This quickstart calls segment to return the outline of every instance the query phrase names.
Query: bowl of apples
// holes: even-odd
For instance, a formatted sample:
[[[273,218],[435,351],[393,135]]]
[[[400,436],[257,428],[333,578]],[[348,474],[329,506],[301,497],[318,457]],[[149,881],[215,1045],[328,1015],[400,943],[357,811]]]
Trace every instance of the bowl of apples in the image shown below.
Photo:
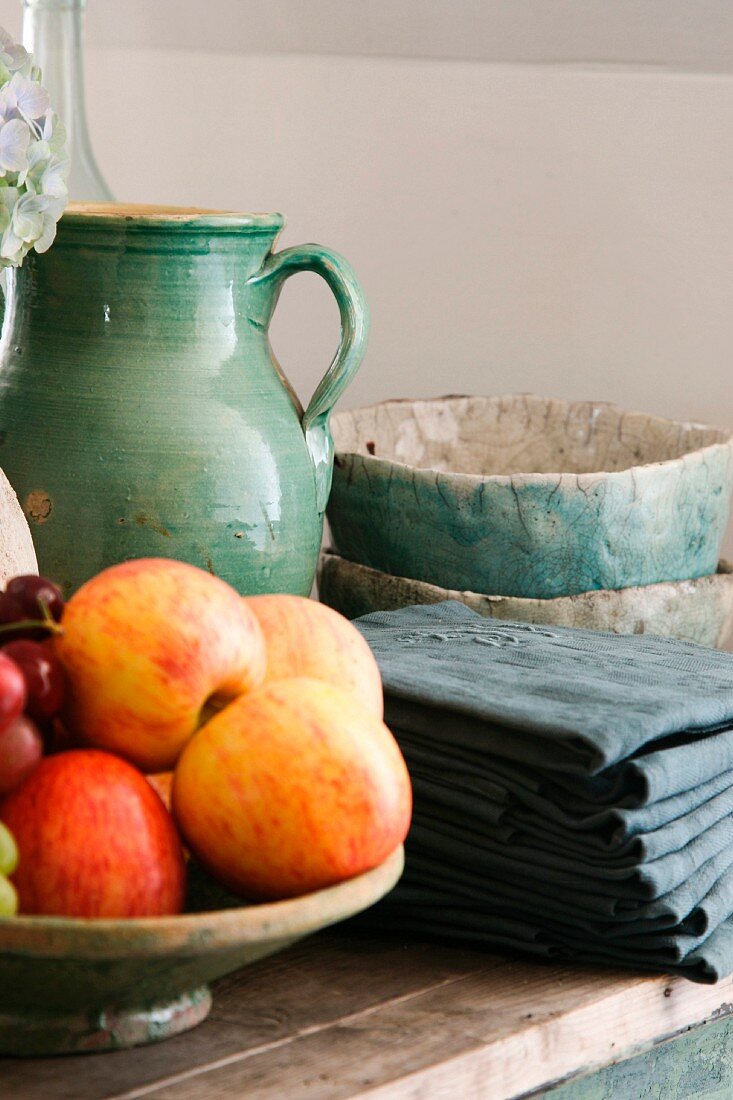
[[[116,1049],[165,1038],[200,1023],[210,1009],[212,980],[368,907],[389,891],[400,877],[411,810],[410,781],[399,749],[383,721],[381,681],[372,653],[356,629],[336,612],[311,600],[285,595],[242,597],[222,581],[192,566],[171,560],[140,559],[109,568],[85,584],[65,604],[57,587],[40,577],[14,577],[0,596],[0,1038],[1,1055],[37,1055]]]

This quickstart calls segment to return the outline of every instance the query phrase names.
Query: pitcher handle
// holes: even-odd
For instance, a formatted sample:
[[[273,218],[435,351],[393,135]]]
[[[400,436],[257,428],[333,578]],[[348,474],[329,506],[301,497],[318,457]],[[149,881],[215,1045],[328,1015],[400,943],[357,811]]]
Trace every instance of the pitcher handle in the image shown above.
[[[311,271],[322,277],[335,296],[340,313],[341,332],[339,345],[335,357],[317,387],[302,417],[301,423],[314,467],[318,513],[325,511],[331,486],[333,454],[333,443],[329,428],[329,418],[333,407],[358,370],[365,352],[369,328],[368,306],[352,269],[345,259],[337,253],[316,244],[306,244],[285,249],[268,257],[259,271],[248,280],[249,286],[266,283],[274,289],[271,313],[275,306],[285,280],[298,272]]]

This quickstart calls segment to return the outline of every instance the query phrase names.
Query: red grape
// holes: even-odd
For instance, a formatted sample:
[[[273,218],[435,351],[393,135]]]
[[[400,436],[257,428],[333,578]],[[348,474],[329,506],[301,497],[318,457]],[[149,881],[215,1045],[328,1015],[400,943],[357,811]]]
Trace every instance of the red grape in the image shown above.
[[[48,644],[29,640],[14,640],[3,646],[2,652],[16,663],[23,675],[27,692],[26,711],[35,721],[44,722],[53,717],[59,712],[63,704],[65,687],[63,669]]]
[[[23,715],[15,720],[11,725],[0,733],[0,797],[4,796],[21,784],[31,773],[39,763],[43,755],[43,740],[40,732],[34,723]]]
[[[0,736],[15,720],[19,718],[25,708],[27,696],[25,679],[21,670],[13,660],[0,651]]]
[[[6,594],[19,602],[24,614],[23,618],[38,619],[42,618],[42,604],[47,607],[51,615],[56,621],[60,620],[64,606],[63,595],[57,585],[45,578],[35,575],[23,575],[12,578],[6,585]]]
[[[14,597],[4,592],[0,592],[0,624],[14,623],[26,619],[27,616],[20,602]]]

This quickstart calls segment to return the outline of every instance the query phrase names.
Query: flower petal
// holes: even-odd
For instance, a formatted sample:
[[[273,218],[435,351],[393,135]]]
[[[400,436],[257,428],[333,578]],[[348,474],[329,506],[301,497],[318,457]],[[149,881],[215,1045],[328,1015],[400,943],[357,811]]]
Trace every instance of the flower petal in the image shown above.
[[[47,251],[52,245],[56,235],[57,229],[57,222],[55,218],[48,213],[43,219],[43,223],[41,235],[37,239],[33,247],[36,252],[41,254]]]
[[[3,234],[0,244],[0,256],[8,261],[11,266],[19,266],[27,251],[25,244],[16,235],[10,225]]]
[[[9,90],[15,95],[19,110],[29,119],[39,119],[48,111],[50,104],[50,98],[46,89],[17,72],[15,72],[11,80]]]
[[[21,172],[27,169],[27,154],[31,135],[27,124],[21,120],[14,119],[4,123],[0,128],[0,167],[7,171]]]

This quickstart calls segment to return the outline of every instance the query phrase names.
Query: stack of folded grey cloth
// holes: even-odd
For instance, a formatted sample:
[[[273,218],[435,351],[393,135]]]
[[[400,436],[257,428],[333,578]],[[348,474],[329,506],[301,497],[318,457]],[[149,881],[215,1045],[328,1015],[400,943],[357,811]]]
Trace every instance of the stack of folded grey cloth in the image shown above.
[[[680,972],[693,980],[713,981],[733,970],[733,655],[665,638],[618,635],[483,619],[456,602],[372,614],[355,622],[377,656],[385,686],[386,720],[402,748],[412,777],[415,803],[404,878],[375,914],[388,927],[518,949],[553,958],[579,959]]]

